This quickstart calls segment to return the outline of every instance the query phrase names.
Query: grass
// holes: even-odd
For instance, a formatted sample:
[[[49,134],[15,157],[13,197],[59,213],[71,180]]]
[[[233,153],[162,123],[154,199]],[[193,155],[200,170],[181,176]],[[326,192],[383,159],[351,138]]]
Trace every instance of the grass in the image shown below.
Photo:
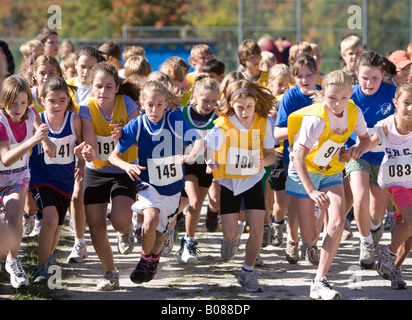
[[[14,289],[15,293],[10,295],[10,300],[53,300],[56,296],[56,289],[51,288],[46,284],[33,284],[31,281],[37,264],[38,256],[38,248],[37,237],[23,237],[22,241],[20,257],[26,273],[30,281],[29,286],[18,289]],[[66,228],[63,227],[59,243],[55,251],[57,259],[56,260],[58,266],[61,265],[63,258],[58,259],[60,251],[59,248],[65,247],[71,244],[72,235],[70,235]],[[11,286],[9,282],[9,274],[4,269],[0,274],[1,287]],[[64,286],[59,291],[59,297],[61,297]],[[63,274],[65,272],[64,268],[60,268]],[[4,258],[3,264],[4,265],[5,260]]]

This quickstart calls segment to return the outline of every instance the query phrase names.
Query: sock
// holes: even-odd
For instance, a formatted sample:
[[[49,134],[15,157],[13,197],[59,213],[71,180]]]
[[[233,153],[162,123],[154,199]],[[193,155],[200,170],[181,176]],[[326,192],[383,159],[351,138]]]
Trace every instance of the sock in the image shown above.
[[[75,238],[75,245],[80,244],[85,244],[86,242],[85,243],[85,238]]]
[[[220,210],[219,209],[215,210],[212,210],[208,204],[207,211],[209,211],[211,213],[218,214]]]
[[[188,238],[187,233],[185,233],[184,240],[189,241],[195,241],[195,238],[193,237],[189,237]]]
[[[148,255],[144,255],[141,251],[141,254],[140,255],[142,260],[147,263],[151,263],[152,259],[152,255],[151,253]]]
[[[160,260],[161,253],[160,253],[156,255],[152,253],[151,255],[152,257],[151,261],[152,263],[156,262]]]
[[[280,220],[282,221],[277,221],[274,217],[272,219],[273,223],[278,224],[284,224],[284,219]]]
[[[364,243],[372,244],[373,243],[373,239],[371,233],[369,233],[369,235],[365,237],[361,236],[360,239],[361,237],[361,242]]]
[[[377,225],[373,224],[372,219],[370,222],[370,230],[373,232],[379,229],[381,225],[381,223],[380,223]]]
[[[254,268],[252,265],[252,267],[247,265],[244,263],[243,262],[242,268],[242,272],[252,272]]]
[[[387,245],[386,250],[390,255],[397,256],[395,252],[394,254],[389,248],[389,245],[388,247]]]

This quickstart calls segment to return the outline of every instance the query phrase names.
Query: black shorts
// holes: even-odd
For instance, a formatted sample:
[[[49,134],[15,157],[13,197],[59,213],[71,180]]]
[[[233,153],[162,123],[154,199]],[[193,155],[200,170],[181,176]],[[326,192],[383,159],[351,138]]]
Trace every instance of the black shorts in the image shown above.
[[[268,179],[271,189],[278,191],[285,190],[286,177],[284,169],[284,161],[282,160],[276,160],[272,166],[271,172]]]
[[[239,212],[242,204],[242,200],[244,200],[244,205],[246,210],[252,210],[250,209],[261,210],[265,210],[265,198],[263,189],[263,185],[261,181],[260,181],[251,188],[240,194],[236,196],[234,194],[231,190],[221,185],[220,200],[220,214],[235,213]]]
[[[104,173],[86,168],[85,172],[84,187],[84,204],[110,203],[110,199],[120,195],[124,195],[136,200],[136,191],[137,181],[133,181],[128,175],[127,173],[121,174]]]
[[[58,220],[58,226],[63,225],[66,213],[70,205],[71,199],[59,192],[50,187],[44,186],[36,187],[29,189],[37,206],[40,212],[41,211],[48,206],[52,206],[56,207],[59,219]]]
[[[204,163],[199,163],[189,164],[185,163],[185,176],[190,175],[195,175],[198,179],[198,183],[200,187],[209,188],[211,185],[213,181],[213,174],[210,174],[206,173],[206,164]],[[184,189],[181,194],[182,197],[188,197]]]

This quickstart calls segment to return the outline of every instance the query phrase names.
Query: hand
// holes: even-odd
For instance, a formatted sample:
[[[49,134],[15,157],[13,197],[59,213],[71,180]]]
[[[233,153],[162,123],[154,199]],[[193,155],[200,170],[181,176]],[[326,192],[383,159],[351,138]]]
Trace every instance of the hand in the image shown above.
[[[339,160],[342,162],[348,162],[352,159],[349,154],[349,153],[345,148],[341,148],[339,152]]]
[[[117,124],[110,124],[111,127],[114,128],[112,132],[111,130],[111,138],[117,140],[119,140],[121,138],[122,132],[122,127]]]
[[[50,139],[46,138],[42,140],[42,143],[43,149],[46,155],[51,159],[51,158],[55,157],[56,153],[56,146]]]
[[[75,147],[74,152],[77,157],[82,158],[88,162],[90,162],[94,160],[95,156],[95,151],[93,147],[88,144],[84,141],[82,143]]]
[[[140,179],[139,175],[141,174],[141,170],[147,169],[145,168],[147,167],[143,167],[136,164],[128,164],[125,170],[126,172],[133,181],[137,180],[141,180]]]
[[[322,209],[326,209],[328,208],[330,204],[330,200],[326,193],[317,190],[313,190],[309,195],[312,200]]]
[[[220,169],[220,164],[216,162],[217,163],[212,163],[212,160],[208,160],[207,162],[206,160],[206,173],[210,174],[213,173],[214,170],[219,169]]]
[[[190,153],[186,155],[182,155],[177,161],[177,164],[180,164],[184,163],[193,164],[195,162],[196,158],[194,155],[193,157]]]
[[[47,137],[48,137],[49,130],[46,124],[44,123],[42,123],[36,130],[32,137],[32,138],[36,145],[38,143]]]
[[[363,148],[361,148],[357,146],[352,146],[354,147],[351,147],[347,150],[348,154],[349,155],[351,159],[356,159],[360,158],[363,154],[364,153],[362,149]]]

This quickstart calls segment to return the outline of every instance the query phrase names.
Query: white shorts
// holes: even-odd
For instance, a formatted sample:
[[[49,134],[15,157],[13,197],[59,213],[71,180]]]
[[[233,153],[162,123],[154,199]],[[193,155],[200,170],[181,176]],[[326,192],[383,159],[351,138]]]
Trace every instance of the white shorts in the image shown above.
[[[156,189],[149,184],[143,182],[137,186],[137,201],[132,205],[131,209],[135,212],[144,215],[143,210],[150,208],[156,208],[160,210],[159,217],[159,223],[156,230],[162,233],[166,233],[168,230],[178,211],[180,203],[181,194],[180,192],[172,196],[168,196],[160,195]]]

